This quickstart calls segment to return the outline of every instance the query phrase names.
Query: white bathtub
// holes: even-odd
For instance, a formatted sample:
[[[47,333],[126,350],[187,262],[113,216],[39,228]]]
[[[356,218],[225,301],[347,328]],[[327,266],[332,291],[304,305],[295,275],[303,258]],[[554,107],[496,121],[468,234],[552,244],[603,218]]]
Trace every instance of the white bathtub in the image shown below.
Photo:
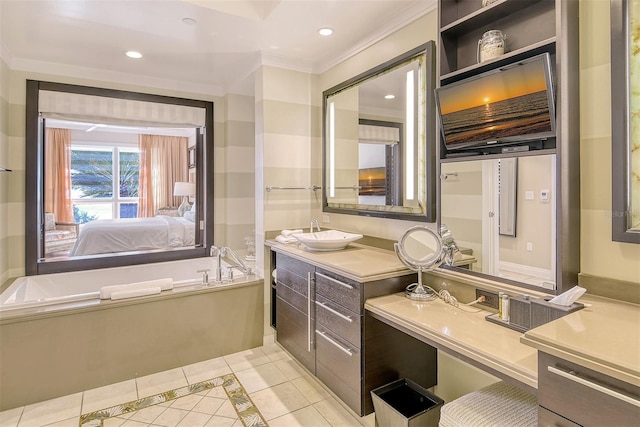
[[[200,258],[168,262],[102,269],[52,274],[18,277],[0,296],[0,312],[30,307],[34,307],[80,301],[92,301],[99,302],[100,288],[109,285],[117,285],[164,278],[173,278],[175,291],[186,290],[190,287],[199,286],[202,282],[202,274],[197,270],[209,269],[209,282],[215,277],[216,264],[213,258]],[[238,271],[234,271],[234,278],[239,278],[243,275]]]

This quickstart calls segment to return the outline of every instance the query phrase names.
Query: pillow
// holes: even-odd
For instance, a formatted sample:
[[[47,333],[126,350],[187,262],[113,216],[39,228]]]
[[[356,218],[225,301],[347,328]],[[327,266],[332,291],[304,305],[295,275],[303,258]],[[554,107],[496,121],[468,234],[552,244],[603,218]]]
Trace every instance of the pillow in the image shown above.
[[[183,217],[188,220],[192,222],[195,222],[195,211],[191,210],[192,211],[188,211],[184,212]]]

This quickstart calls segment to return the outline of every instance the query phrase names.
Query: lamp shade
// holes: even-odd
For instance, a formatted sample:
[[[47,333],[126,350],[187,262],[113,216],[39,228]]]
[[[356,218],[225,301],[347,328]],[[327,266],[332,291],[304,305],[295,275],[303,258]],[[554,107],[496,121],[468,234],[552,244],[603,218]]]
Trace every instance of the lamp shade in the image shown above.
[[[191,196],[195,195],[195,183],[185,182],[175,182],[174,187],[174,193],[173,191],[174,196]]]

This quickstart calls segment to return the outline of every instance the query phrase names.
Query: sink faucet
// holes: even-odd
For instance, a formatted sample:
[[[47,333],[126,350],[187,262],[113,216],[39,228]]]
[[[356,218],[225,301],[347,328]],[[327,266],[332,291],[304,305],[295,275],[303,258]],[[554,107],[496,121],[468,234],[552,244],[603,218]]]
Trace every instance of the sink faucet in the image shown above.
[[[318,220],[316,219],[312,219],[310,223],[310,233],[313,233],[314,231],[314,224],[316,228],[316,231],[320,232],[321,231]]]
[[[211,257],[215,257],[217,258],[216,262],[217,266],[216,271],[216,277],[214,283],[221,283],[222,281],[222,269],[221,260],[223,255],[224,257],[223,250],[225,248],[219,248],[216,246],[211,246],[210,249],[210,255]]]

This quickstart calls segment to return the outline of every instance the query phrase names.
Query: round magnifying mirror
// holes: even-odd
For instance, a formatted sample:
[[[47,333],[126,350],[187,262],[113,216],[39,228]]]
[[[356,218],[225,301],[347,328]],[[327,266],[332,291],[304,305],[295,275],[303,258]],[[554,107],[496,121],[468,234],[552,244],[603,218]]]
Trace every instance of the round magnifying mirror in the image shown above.
[[[426,291],[422,283],[422,272],[434,269],[442,264],[444,253],[442,240],[439,234],[425,226],[416,226],[407,230],[402,237],[399,242],[394,245],[396,253],[401,261],[411,269],[418,272],[418,283],[407,286],[407,297],[419,300],[429,300],[435,298],[435,294]]]

